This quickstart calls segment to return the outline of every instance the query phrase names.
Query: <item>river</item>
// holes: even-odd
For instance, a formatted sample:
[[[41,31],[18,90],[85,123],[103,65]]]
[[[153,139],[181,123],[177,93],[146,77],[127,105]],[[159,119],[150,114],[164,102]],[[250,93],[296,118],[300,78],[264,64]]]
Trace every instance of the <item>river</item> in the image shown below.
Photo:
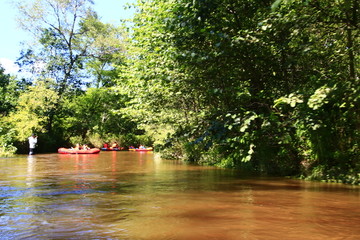
[[[20,155],[12,158],[0,158],[0,239],[113,239],[180,240],[287,239],[360,239],[360,186],[301,181],[281,178],[263,178],[246,176],[237,171],[210,167],[187,165],[179,161],[162,160],[151,153],[129,152],[103,152],[93,155],[40,154],[31,156]]]

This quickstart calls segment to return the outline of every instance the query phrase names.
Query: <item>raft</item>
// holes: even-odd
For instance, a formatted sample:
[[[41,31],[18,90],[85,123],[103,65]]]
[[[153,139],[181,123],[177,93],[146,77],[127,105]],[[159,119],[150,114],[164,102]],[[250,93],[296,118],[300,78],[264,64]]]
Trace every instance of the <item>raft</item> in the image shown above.
[[[126,150],[122,147],[118,148],[101,148],[102,151],[121,151]]]
[[[144,149],[140,148],[129,148],[129,151],[153,151],[153,148],[151,147],[147,148],[142,148]]]
[[[58,151],[58,153],[63,154],[96,154],[100,152],[100,149],[96,148],[92,148],[87,150],[78,150],[66,148],[59,148]]]

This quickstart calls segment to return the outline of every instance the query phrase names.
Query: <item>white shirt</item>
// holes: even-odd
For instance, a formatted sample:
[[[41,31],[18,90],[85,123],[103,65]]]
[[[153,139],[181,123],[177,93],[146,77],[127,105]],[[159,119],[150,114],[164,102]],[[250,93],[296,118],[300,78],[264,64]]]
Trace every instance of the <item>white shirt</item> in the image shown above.
[[[29,139],[29,142],[30,148],[35,148],[35,146],[37,142],[37,138],[30,136],[32,137],[27,138]]]

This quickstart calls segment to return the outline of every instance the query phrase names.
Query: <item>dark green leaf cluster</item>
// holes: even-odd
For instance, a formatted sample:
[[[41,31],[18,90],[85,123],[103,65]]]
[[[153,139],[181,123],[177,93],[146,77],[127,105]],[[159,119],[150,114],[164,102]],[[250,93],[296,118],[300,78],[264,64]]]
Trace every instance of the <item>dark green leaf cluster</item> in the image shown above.
[[[245,167],[261,172],[280,175],[295,175],[302,174],[311,178],[313,172],[319,172],[317,166],[321,166],[322,176],[332,175],[329,179],[344,174],[352,179],[359,179],[357,157],[359,153],[359,86],[358,71],[359,53],[358,4],[354,1],[338,1],[332,5],[329,1],[271,1],[183,0],[174,2],[154,0],[139,4],[139,14],[135,17],[134,44],[137,58],[133,59],[130,80],[138,86],[137,96],[139,103],[147,102],[159,112],[173,112],[172,118],[173,134],[164,145],[168,156],[182,157],[194,162],[232,167]]]

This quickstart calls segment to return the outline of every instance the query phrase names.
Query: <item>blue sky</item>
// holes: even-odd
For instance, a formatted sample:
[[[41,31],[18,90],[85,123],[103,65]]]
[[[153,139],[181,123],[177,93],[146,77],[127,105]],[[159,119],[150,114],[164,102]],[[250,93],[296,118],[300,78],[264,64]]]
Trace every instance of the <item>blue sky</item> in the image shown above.
[[[18,28],[16,21],[17,10],[10,4],[11,0],[0,0],[0,31],[1,35],[0,40],[0,62],[6,70],[6,73],[15,73],[17,69],[13,62],[20,56],[21,46],[21,42],[30,40],[31,39],[28,33]],[[120,19],[124,19],[131,18],[134,13],[133,8],[124,10],[124,5],[128,3],[135,3],[137,0],[94,0],[95,4],[93,7],[100,17],[103,22],[118,24]]]

